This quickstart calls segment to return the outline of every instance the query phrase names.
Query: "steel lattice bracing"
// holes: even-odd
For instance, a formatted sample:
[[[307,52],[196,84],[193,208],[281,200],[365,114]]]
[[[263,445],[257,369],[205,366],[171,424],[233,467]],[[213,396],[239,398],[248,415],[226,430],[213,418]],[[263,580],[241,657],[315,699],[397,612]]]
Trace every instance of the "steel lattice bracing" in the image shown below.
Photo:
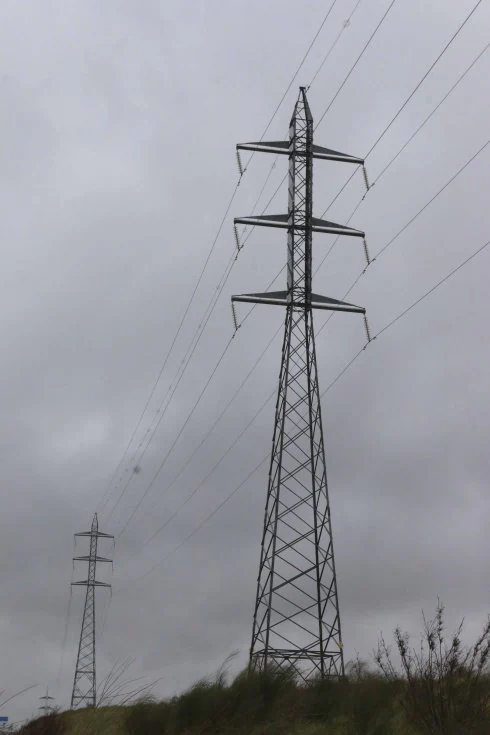
[[[250,658],[251,667],[261,670],[269,666],[293,668],[297,675],[306,680],[315,676],[342,676],[344,672],[343,652],[330,514],[312,312],[313,308],[365,313],[363,308],[312,293],[312,232],[317,231],[364,237],[362,232],[314,218],[312,214],[312,171],[313,157],[363,164],[363,160],[313,145],[313,123],[305,92],[302,87],[291,121],[289,142],[241,144],[237,148],[289,154],[288,215],[236,218],[235,223],[257,224],[287,229],[287,292],[233,296],[233,301],[279,304],[286,306],[285,327],[261,551]]]
[[[95,587],[102,587],[110,588],[109,584],[96,580],[96,568],[98,562],[113,562],[109,558],[98,556],[97,551],[99,538],[114,539],[112,535],[103,533],[98,530],[98,522],[97,515],[95,513],[90,531],[75,534],[75,537],[86,537],[90,538],[89,556],[74,557],[74,561],[81,561],[88,562],[88,575],[86,580],[73,582],[73,586],[86,586],[86,593],[78,651],[71,702],[72,709],[82,706],[96,706],[96,638],[95,615]]]

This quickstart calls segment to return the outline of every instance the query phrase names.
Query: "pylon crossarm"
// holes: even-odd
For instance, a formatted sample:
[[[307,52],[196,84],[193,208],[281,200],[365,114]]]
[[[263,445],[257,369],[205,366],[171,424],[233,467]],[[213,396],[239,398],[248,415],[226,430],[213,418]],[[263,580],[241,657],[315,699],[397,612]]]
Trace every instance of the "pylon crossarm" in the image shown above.
[[[252,142],[240,144],[237,144],[236,149],[239,150],[280,154],[289,154],[289,141],[273,141],[271,142]]]
[[[112,563],[113,561],[114,560],[104,557],[98,556],[93,559],[97,562],[103,562]],[[88,556],[83,556],[73,557],[73,561],[91,561],[91,557],[87,555]]]
[[[234,218],[234,223],[252,226],[261,226],[285,229],[293,229],[299,231],[303,231],[311,226],[311,231],[320,233],[331,234],[340,234],[344,235],[365,238],[365,233],[350,227],[318,218],[312,217],[311,225],[299,222],[291,223],[290,216],[286,214],[280,214],[276,215],[254,215]]]
[[[290,141],[274,141],[270,142],[253,142],[236,145],[237,150],[243,150],[288,155],[294,155],[298,157],[305,156],[305,152],[291,150]],[[346,154],[316,145],[312,145],[312,152],[313,158],[327,160],[350,163],[360,165],[364,165],[364,159]]]
[[[94,580],[88,580],[90,579],[86,580],[78,581],[70,583],[73,586],[79,586],[100,587],[104,587],[109,588],[112,586],[111,585],[107,583]]]
[[[298,308],[305,308],[308,304],[304,300],[292,301],[289,293],[285,291],[283,292],[257,293],[233,295],[232,302],[256,303],[283,306],[287,306],[291,305]],[[318,295],[312,293],[311,300],[308,306],[314,309],[359,313],[365,315],[365,308],[331,298]]]

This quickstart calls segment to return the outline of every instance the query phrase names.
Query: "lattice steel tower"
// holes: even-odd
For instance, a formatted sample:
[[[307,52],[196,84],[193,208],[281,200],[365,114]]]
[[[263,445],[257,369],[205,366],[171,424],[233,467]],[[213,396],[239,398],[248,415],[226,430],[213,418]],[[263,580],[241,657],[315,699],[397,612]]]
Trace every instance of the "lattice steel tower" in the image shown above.
[[[285,327],[274,428],[250,656],[250,664],[253,669],[263,670],[269,666],[292,667],[304,681],[313,677],[344,676],[344,665],[322,427],[313,324],[312,308],[365,313],[363,308],[312,293],[312,232],[340,234],[364,238],[363,232],[312,217],[312,165],[315,158],[363,165],[364,160],[315,145],[313,141],[313,123],[305,90],[302,86],[290,124],[289,141],[239,144],[237,150],[259,151],[289,155],[289,214],[243,217],[235,218],[235,224],[258,225],[287,229],[287,291],[232,296],[232,301],[281,305],[286,307]]]
[[[49,702],[54,701],[53,697],[49,695],[49,690],[50,689],[46,688],[46,694],[38,698],[44,703],[38,707],[43,714],[45,716],[56,710]]]
[[[113,536],[99,531],[97,515],[95,512],[90,531],[76,533],[75,537],[90,537],[89,555],[74,557],[73,561],[83,561],[88,562],[88,575],[86,580],[72,582],[73,586],[83,586],[87,587],[78,652],[71,702],[71,708],[73,709],[81,705],[94,708],[96,704],[96,638],[95,615],[95,587],[111,588],[110,584],[96,580],[96,568],[98,562],[112,563],[112,559],[97,555],[98,542],[99,538],[114,539]]]

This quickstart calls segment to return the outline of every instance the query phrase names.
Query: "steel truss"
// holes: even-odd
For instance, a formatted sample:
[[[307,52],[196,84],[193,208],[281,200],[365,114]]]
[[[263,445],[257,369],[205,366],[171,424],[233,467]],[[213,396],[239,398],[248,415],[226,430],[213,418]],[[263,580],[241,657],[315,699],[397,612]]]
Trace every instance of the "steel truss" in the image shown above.
[[[114,539],[113,536],[99,531],[97,515],[95,513],[90,531],[76,533],[75,537],[90,537],[89,555],[74,557],[73,561],[81,561],[88,562],[88,575],[86,580],[73,582],[72,586],[86,586],[86,593],[74,680],[71,702],[71,708],[74,709],[81,706],[96,707],[96,638],[95,615],[95,587],[111,588],[110,584],[96,580],[96,571],[97,563],[112,563],[112,559],[97,555],[98,542],[99,538]]]
[[[289,142],[239,144],[236,150],[251,150],[284,154],[289,156],[288,214],[235,218],[235,224],[260,225],[287,229],[287,291],[233,296],[231,301],[239,301],[282,305],[286,308],[285,326],[260,559],[250,656],[251,669],[263,670],[268,667],[291,668],[297,676],[306,681],[315,677],[344,676],[344,663],[325,458],[312,308],[365,313],[363,308],[312,293],[312,232],[343,234],[363,238],[363,232],[315,218],[312,213],[313,158],[363,164],[363,160],[313,144],[313,122],[304,87],[300,92],[290,124]]]

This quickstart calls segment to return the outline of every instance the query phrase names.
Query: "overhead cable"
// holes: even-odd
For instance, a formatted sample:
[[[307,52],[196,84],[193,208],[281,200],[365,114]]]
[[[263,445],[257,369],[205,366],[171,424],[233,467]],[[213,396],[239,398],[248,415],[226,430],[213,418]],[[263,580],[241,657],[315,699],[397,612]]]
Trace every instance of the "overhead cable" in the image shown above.
[[[410,94],[401,106],[367,153],[366,157],[370,155],[379,143],[419,88],[423,82],[448,49],[459,33],[480,4],[481,0],[479,0],[446,44],[435,60],[416,85]],[[417,134],[436,111],[454,90],[474,65],[487,49],[489,44],[487,44],[484,48],[471,63],[438,104],[424,120],[404,145],[385,167],[377,178],[374,183],[376,183],[396,159],[401,152]],[[356,172],[354,172],[345,183],[342,188],[330,203],[323,213],[323,217],[346,187]],[[369,44],[392,6],[390,5],[365,46],[358,60]],[[284,177],[267,203],[263,211],[265,211],[278,192],[282,184],[286,177]],[[324,263],[327,257],[328,257],[339,238],[338,236],[321,262]],[[354,210],[346,224],[350,221],[362,202],[362,199],[356,206]],[[250,236],[254,228],[253,227],[241,245],[242,248]],[[354,65],[344,81],[345,82],[356,64]],[[131,474],[128,479],[128,483],[133,478]],[[323,118],[328,110],[328,107],[320,120]],[[440,194],[442,190],[435,195],[436,197]],[[276,279],[284,269],[282,268]],[[389,247],[390,242],[384,247]],[[269,176],[271,172],[270,171],[266,181],[267,182]],[[454,176],[459,175],[460,171]],[[445,185],[447,186],[452,180]],[[465,165],[470,163],[472,159]]]
[[[463,165],[458,170],[438,191],[426,204],[421,207],[413,217],[401,228],[397,232],[378,252],[371,262],[376,261],[427,208],[467,167],[485,148],[490,143],[490,139],[486,144]],[[240,434],[238,438],[233,442],[215,465],[212,470],[198,486],[179,507],[179,512],[202,486],[212,473],[221,463],[263,409],[276,393],[273,391],[255,414],[252,420]],[[349,295],[366,270],[366,267],[357,277],[353,283],[341,298],[344,299]],[[334,312],[332,313],[317,333],[320,334],[332,317]],[[166,521],[163,526],[151,537],[150,541],[168,525]],[[316,273],[320,269],[328,254],[328,252],[317,268]],[[263,352],[265,352],[269,347],[277,333],[276,333]],[[144,544],[143,549],[149,542],[149,541]],[[176,513],[172,516],[172,520],[175,517]]]
[[[164,372],[167,363],[193,301],[220,234],[225,221],[238,190],[240,182],[245,170],[241,169],[240,178],[235,187],[211,247],[184,313],[158,375],[153,385],[137,424],[131,435],[121,458],[104,490],[101,500],[98,506],[98,511],[105,505],[105,499],[120,469],[140,427],[147,409]],[[328,19],[337,1],[333,0],[316,33],[308,47],[279,102],[276,107],[263,132],[260,141],[264,137],[273,121],[287,94],[313,47]],[[248,167],[253,154],[247,164]]]
[[[175,547],[161,560],[154,565],[146,572],[132,580],[129,584],[131,585],[147,577],[162,565],[191,539],[198,533],[200,529],[210,521],[232,498],[248,481],[255,473],[268,459],[270,455],[266,455],[250,472],[245,479],[228,494],[218,505],[214,510],[210,513]],[[430,289],[381,329],[371,338],[371,342],[375,341],[378,337],[390,328],[453,276],[479,254],[485,250],[490,244],[490,239],[439,281]],[[321,394],[322,400],[326,394],[340,379],[361,355],[365,350],[365,346],[357,351],[336,377]]]

